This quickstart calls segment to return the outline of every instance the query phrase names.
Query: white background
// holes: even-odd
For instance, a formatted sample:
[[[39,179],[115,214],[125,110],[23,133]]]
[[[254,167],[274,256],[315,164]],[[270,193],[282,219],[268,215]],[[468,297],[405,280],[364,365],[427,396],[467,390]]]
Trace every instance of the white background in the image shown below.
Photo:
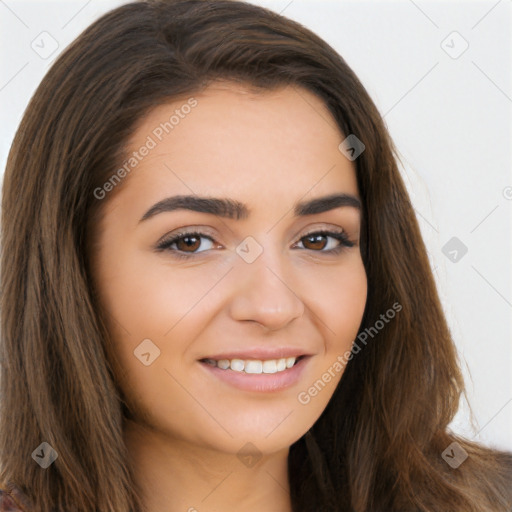
[[[404,164],[402,169],[428,249],[443,305],[458,349],[474,414],[473,426],[465,402],[452,424],[453,430],[488,445],[512,450],[512,316],[511,219],[512,205],[511,146],[512,93],[511,56],[512,0],[472,1],[361,1],[280,0],[252,2],[272,9],[300,22],[320,35],[340,53],[360,78],[378,107],[399,150]],[[3,173],[9,147],[28,100],[58,54],[87,26],[105,12],[126,2],[92,0],[48,2],[0,0],[0,167]],[[441,250],[454,235],[469,249],[457,262],[451,261]],[[43,46],[41,32],[47,32],[58,44],[57,50],[44,60],[30,46]],[[51,48],[48,38],[44,48]]]

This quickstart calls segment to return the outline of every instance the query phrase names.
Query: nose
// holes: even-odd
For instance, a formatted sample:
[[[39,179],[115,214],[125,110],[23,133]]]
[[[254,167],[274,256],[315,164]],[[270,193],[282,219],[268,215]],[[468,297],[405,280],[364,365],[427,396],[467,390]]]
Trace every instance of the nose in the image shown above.
[[[254,262],[248,263],[241,258],[236,263],[236,270],[232,277],[235,281],[235,291],[231,303],[230,312],[233,319],[239,321],[252,321],[260,324],[269,330],[281,329],[297,318],[301,317],[304,313],[305,306],[294,287],[294,283],[290,276],[290,272],[286,272],[283,264],[278,256],[274,255],[270,250],[266,249]]]

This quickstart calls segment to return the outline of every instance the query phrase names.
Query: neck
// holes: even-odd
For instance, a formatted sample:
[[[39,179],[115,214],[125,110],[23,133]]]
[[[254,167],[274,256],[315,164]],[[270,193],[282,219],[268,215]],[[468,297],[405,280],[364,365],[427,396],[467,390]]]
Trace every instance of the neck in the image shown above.
[[[236,453],[227,453],[179,439],[172,438],[162,433],[127,419],[124,434],[133,474],[140,490],[147,512],[200,512],[210,510],[220,510],[227,512],[246,510],[253,512],[292,512],[289,490],[287,461],[289,449],[288,447],[277,453],[263,455],[256,463],[252,460],[239,458]]]

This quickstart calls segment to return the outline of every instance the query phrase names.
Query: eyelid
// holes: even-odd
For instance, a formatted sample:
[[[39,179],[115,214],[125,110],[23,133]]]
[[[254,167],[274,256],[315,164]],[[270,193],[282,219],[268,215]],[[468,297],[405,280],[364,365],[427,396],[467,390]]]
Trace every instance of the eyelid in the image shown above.
[[[190,225],[173,231],[162,236],[155,244],[157,246],[166,241],[179,236],[189,234],[193,232],[197,232],[202,235],[207,235],[214,239],[218,236],[215,230],[206,226],[194,225]],[[302,234],[297,239],[297,241],[306,236],[317,233],[322,231],[337,232],[345,234],[347,237],[349,236],[347,230],[338,226],[325,226],[314,227]]]
[[[169,248],[179,239],[186,236],[195,236],[199,238],[205,238],[211,241],[219,249],[216,239],[217,235],[213,233],[211,229],[203,226],[187,226],[165,235],[156,244],[155,249],[159,252],[169,252],[174,257],[178,259],[187,259],[197,257],[202,253],[208,253],[211,249],[195,252],[188,252]],[[337,255],[345,250],[357,246],[359,242],[351,240],[346,230],[338,226],[334,227],[322,227],[311,228],[300,236],[294,244],[303,243],[302,240],[307,237],[315,234],[338,240],[338,245],[334,248],[327,250],[315,250],[306,248],[300,249],[312,253],[318,253],[324,255]]]
[[[186,235],[195,232],[199,233],[202,235],[207,235],[213,239],[217,236],[214,232],[207,227],[199,226],[193,226],[187,226],[168,233],[164,235],[156,242],[155,246],[157,247],[162,244],[172,239],[177,237]]]

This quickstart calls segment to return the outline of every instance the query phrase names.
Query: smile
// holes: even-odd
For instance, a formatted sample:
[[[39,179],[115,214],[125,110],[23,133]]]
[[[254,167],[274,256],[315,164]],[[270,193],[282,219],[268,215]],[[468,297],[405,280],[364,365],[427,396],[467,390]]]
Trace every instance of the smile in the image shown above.
[[[211,376],[227,385],[241,390],[262,393],[274,393],[285,390],[298,384],[312,356],[304,355],[297,357],[281,358],[272,360],[230,359],[221,359],[217,360],[208,358],[198,361],[203,369]]]
[[[303,356],[297,357],[299,358],[293,357],[265,360],[260,360],[224,359],[218,360],[206,358],[201,361],[205,363],[223,370],[230,370],[250,374],[270,374],[282,372],[294,366]]]

